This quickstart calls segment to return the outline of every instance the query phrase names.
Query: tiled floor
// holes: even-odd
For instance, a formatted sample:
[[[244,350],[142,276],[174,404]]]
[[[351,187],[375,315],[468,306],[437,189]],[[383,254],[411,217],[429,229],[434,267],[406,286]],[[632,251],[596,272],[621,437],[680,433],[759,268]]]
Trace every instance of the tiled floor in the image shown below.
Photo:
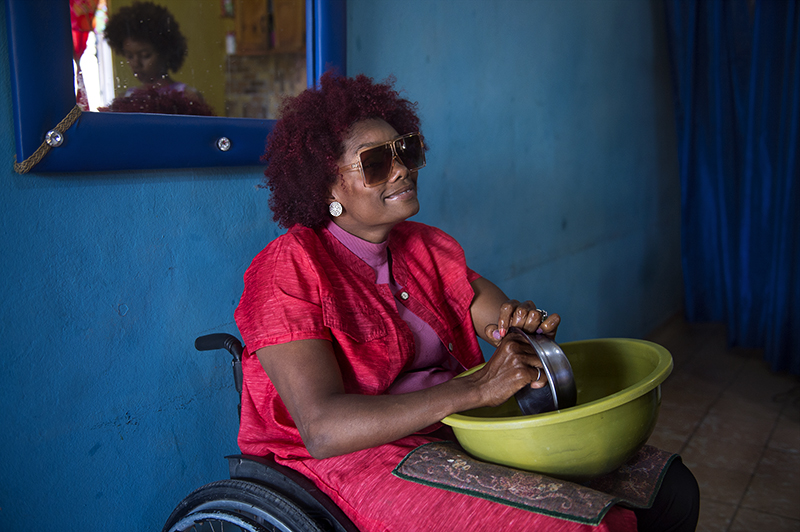
[[[800,531],[800,378],[771,372],[760,351],[726,347],[724,327],[717,324],[690,325],[676,318],[648,338],[666,347],[673,354],[674,370],[662,387],[662,404],[658,423],[649,443],[680,454],[699,482],[701,493],[701,510],[698,531],[748,531],[771,532]]]

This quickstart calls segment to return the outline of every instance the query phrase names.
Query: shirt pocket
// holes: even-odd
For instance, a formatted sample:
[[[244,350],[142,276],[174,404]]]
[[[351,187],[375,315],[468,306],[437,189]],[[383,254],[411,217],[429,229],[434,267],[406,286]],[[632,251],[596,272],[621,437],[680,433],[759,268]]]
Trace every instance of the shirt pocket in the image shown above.
[[[445,288],[444,298],[446,302],[444,315],[448,325],[451,329],[456,329],[464,324],[474,297],[474,292],[470,284],[466,278],[463,278]]]
[[[330,297],[323,297],[322,301],[323,321],[325,326],[333,330],[341,331],[357,343],[367,343],[382,338],[387,335],[388,330],[385,321],[385,317],[378,309],[359,302],[347,301]]]

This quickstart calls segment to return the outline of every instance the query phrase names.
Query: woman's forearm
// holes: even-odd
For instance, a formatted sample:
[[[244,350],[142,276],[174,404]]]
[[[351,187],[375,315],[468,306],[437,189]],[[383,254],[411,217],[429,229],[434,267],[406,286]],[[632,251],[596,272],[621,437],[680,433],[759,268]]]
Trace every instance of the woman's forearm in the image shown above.
[[[478,390],[462,379],[455,379],[424,390],[404,394],[375,396],[348,394],[336,394],[329,396],[310,411],[305,413],[303,420],[298,426],[309,453],[317,459],[344,454],[394,441],[432,425],[451,414],[478,406],[481,402]]]
[[[491,343],[495,344],[498,339],[491,339],[486,336],[486,326],[493,324],[497,324],[501,306],[509,300],[503,291],[488,279],[481,277],[472,282],[471,285],[475,293],[470,307],[470,311],[475,331],[481,338]]]
[[[412,393],[393,395],[369,395],[347,394],[331,342],[326,340],[300,340],[258,349],[256,354],[295,423],[310,454],[316,458],[326,458],[388,443],[423,429],[456,412],[484,406],[495,406],[502,403],[522,387],[535,381],[541,373],[535,366],[541,363],[528,342],[519,343],[510,335],[499,341],[494,355],[481,369],[469,375]]]
[[[405,394],[372,396],[345,393],[342,377],[330,342],[323,340],[300,340],[257,350],[258,358],[292,417],[309,452],[316,458],[338,455],[390,442],[432,425],[452,413],[478,406],[483,402],[481,387],[475,387],[474,377],[449,381],[425,390]]]

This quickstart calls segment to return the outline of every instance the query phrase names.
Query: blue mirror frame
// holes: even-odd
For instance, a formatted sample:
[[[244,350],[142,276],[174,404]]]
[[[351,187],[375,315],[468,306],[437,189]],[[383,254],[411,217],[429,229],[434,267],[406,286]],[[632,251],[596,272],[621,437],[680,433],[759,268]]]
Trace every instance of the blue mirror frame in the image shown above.
[[[30,173],[51,172],[77,172],[260,165],[266,137],[276,121],[255,119],[127,113],[107,113],[87,112],[80,115],[75,123],[63,133],[63,144],[52,149],[31,169]],[[69,4],[66,0],[6,0],[17,163],[26,160],[41,146],[47,133],[63,120],[75,106]],[[327,68],[333,67],[346,74],[345,14],[346,0],[306,0],[307,67],[309,80],[316,82]],[[228,152],[217,149],[217,140],[222,137],[228,138],[232,144]]]

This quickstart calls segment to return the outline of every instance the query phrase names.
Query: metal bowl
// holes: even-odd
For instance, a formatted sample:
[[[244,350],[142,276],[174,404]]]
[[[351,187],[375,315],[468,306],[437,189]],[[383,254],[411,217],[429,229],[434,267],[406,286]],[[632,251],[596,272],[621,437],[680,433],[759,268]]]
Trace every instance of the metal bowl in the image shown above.
[[[530,335],[518,328],[511,326],[507,334],[520,335],[533,347],[542,363],[548,385],[541,388],[524,387],[515,394],[515,398],[522,413],[532,415],[563,409],[575,406],[577,399],[577,393],[572,368],[568,359],[556,342],[541,334]]]

